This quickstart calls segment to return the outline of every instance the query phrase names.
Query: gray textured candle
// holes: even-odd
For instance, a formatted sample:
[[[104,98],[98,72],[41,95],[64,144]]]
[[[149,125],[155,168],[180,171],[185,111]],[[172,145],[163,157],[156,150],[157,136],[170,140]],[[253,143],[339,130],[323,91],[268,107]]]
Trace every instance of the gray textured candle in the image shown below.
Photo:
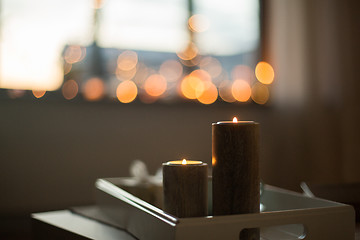
[[[181,218],[190,217],[199,217],[207,215],[207,187],[208,181],[207,164],[200,161],[184,161],[171,161],[163,164],[163,178],[164,200],[164,211]]]
[[[259,152],[258,148],[259,144],[259,124],[252,121],[237,121],[234,117],[234,121],[218,122],[212,124],[212,161],[213,215],[224,215],[235,214],[258,213],[260,210],[260,192],[259,163]],[[258,228],[242,231],[240,238],[248,240],[253,239],[259,239],[259,233]]]

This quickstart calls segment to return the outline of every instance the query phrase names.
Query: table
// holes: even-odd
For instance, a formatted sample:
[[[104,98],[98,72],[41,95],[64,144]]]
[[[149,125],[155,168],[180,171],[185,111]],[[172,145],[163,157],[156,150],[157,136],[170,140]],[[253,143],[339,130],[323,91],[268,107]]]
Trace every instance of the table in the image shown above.
[[[74,240],[99,239],[104,240],[135,240],[137,239],[128,233],[122,230],[76,214],[68,210],[57,211],[32,214],[33,240],[46,240],[50,239],[55,240],[61,239]]]
[[[34,240],[46,240],[50,239],[55,240],[86,240],[90,239],[113,240],[136,240],[136,238],[123,230],[113,227],[91,219],[83,217],[68,210],[59,210],[61,211],[56,211],[32,214],[32,221]],[[356,230],[355,240],[360,240],[360,223],[357,223]]]

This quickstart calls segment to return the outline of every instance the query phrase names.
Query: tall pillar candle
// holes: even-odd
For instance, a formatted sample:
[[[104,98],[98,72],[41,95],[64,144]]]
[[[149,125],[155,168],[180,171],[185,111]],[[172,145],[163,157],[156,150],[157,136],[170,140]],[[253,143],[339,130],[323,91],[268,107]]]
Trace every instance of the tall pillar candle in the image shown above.
[[[247,214],[248,213],[259,213],[260,209],[260,192],[259,163],[259,124],[252,121],[237,121],[235,117],[234,120],[214,123],[212,125],[212,159],[213,215]],[[259,232],[257,228],[249,231],[242,231],[242,235],[239,239],[259,239]]]
[[[192,161],[180,160],[178,161],[170,161],[166,163],[163,163],[163,177],[164,199],[164,210],[169,213],[180,218],[207,216],[207,200],[208,170],[207,164],[200,161]]]

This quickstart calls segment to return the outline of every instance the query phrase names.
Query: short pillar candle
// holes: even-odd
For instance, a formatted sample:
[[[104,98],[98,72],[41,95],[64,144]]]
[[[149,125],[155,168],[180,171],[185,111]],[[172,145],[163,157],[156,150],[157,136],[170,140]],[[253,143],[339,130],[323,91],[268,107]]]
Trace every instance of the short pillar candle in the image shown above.
[[[163,164],[163,178],[164,200],[164,211],[180,218],[206,216],[208,208],[207,205],[208,197],[207,199],[208,171],[207,164],[200,161],[188,161],[184,160],[172,161]]]
[[[259,166],[259,124],[252,121],[238,121],[235,117],[234,120],[214,123],[212,125],[212,161],[213,215],[247,214],[248,213],[259,213],[260,209],[260,189]],[[243,231],[239,239],[259,239],[259,232],[257,228],[249,231]]]

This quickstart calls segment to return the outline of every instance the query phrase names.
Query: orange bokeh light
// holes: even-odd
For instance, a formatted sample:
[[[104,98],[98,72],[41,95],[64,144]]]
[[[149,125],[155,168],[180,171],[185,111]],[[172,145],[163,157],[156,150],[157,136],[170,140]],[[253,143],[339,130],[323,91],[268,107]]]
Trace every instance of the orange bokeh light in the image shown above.
[[[267,86],[260,83],[256,83],[252,88],[252,93],[251,97],[253,101],[259,104],[264,104],[268,101],[269,97],[269,91]]]
[[[251,88],[249,84],[244,80],[235,80],[232,85],[232,94],[233,96],[237,101],[244,102],[248,101],[251,96]]]
[[[191,16],[188,21],[188,25],[190,30],[194,32],[203,32],[209,29],[210,25],[209,19],[205,16],[201,14],[196,14],[192,16]]]
[[[122,81],[126,80],[130,80],[131,79],[136,75],[137,71],[137,69],[135,68],[133,68],[127,71],[122,70],[119,68],[117,68],[115,74],[117,79]]]
[[[118,86],[116,91],[116,95],[119,101],[123,103],[129,103],[133,101],[136,97],[138,93],[138,90],[136,85],[133,81],[127,80],[128,81],[121,82]]]
[[[62,93],[65,99],[70,100],[74,98],[78,93],[78,85],[76,81],[72,80],[69,80],[65,82],[62,87]]]
[[[223,69],[222,68],[221,64],[216,58],[210,57],[206,57],[202,59],[199,64],[200,68],[206,71],[214,78],[218,77],[222,72]]]
[[[227,102],[231,103],[236,101],[232,93],[232,82],[228,80],[225,80],[221,82],[219,86],[219,94],[222,99],[226,102]]]
[[[118,56],[117,64],[119,69],[123,71],[129,71],[136,67],[136,66],[138,62],[138,56],[136,52],[127,50],[123,52]]]
[[[200,80],[205,82],[207,81],[211,81],[212,79],[210,75],[207,71],[200,69],[199,69],[192,71],[190,74],[190,76],[200,79]]]
[[[190,42],[185,50],[181,52],[177,53],[177,55],[180,59],[185,60],[190,60],[194,59],[197,55],[198,54],[198,50],[194,43]]]
[[[40,98],[44,96],[46,92],[45,90],[32,90],[33,95],[37,98]]]
[[[196,97],[198,101],[204,104],[211,104],[215,102],[217,100],[218,96],[218,92],[216,86],[211,82],[203,82],[204,86],[203,89],[198,88],[196,91]]]
[[[85,84],[83,90],[83,95],[86,100],[91,101],[96,101],[101,99],[104,95],[105,88],[104,83],[101,78],[93,77],[95,78],[90,78]]]
[[[63,69],[64,67],[64,75],[68,74],[70,72],[72,68],[72,64],[65,62]]]
[[[81,61],[85,57],[86,53],[86,48],[76,45],[72,46],[70,46],[66,48],[64,55],[64,59],[67,63],[72,64]]]
[[[153,74],[146,79],[144,84],[144,88],[147,94],[154,97],[157,97],[163,94],[166,90],[167,86],[167,82],[165,78],[161,75],[157,74]]]
[[[252,69],[248,66],[244,65],[237,65],[232,69],[231,76],[233,80],[240,79],[242,79],[247,81],[250,82],[254,80],[252,79],[255,79],[254,73]]]
[[[93,8],[95,9],[99,9],[103,7],[104,1],[102,0],[94,0],[93,4]]]
[[[159,71],[160,74],[165,77],[167,81],[172,82],[173,82],[179,79],[181,76],[183,72],[183,68],[180,62],[179,62],[175,60],[167,60],[161,64]]]
[[[260,82],[264,84],[270,84],[273,82],[275,74],[274,73],[273,67],[268,63],[266,62],[259,62],[256,67],[255,69],[255,73],[256,77],[259,81]]]
[[[199,95],[200,93],[200,92],[204,90],[204,85],[202,81],[197,77],[191,75],[187,75],[182,81],[180,86],[182,95],[189,99],[196,99],[196,93],[197,91]]]

